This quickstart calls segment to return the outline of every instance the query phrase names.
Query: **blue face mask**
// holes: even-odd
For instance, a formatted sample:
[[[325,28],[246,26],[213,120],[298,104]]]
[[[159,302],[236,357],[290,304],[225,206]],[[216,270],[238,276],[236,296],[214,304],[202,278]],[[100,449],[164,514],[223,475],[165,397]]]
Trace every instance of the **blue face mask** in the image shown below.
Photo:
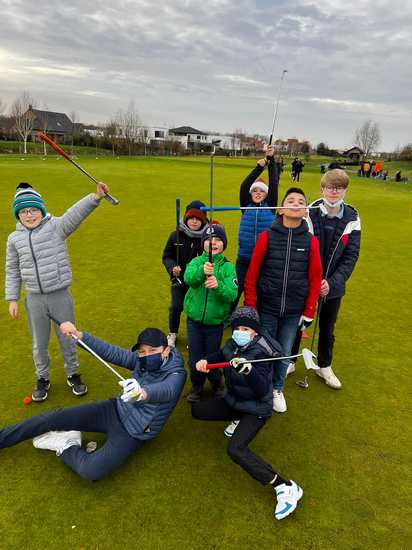
[[[153,371],[158,370],[161,366],[163,362],[163,359],[161,353],[156,353],[158,354],[155,354],[139,357],[140,366],[148,371]]]
[[[232,336],[232,338],[239,347],[243,347],[250,343],[252,339],[252,337],[249,332],[238,330],[234,330]]]

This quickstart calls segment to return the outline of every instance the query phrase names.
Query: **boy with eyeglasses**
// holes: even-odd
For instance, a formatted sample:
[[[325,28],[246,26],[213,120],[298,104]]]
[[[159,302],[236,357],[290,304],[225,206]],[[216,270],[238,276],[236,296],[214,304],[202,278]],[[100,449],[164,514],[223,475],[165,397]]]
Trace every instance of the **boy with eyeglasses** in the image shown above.
[[[37,377],[37,384],[32,394],[33,401],[40,402],[47,398],[50,385],[49,377],[50,363],[48,348],[51,326],[51,318],[74,322],[74,310],[72,297],[69,290],[72,280],[70,261],[65,241],[95,209],[109,188],[101,182],[97,185],[95,194],[89,194],[70,208],[60,217],[55,217],[47,213],[45,204],[41,195],[25,182],[18,184],[12,206],[14,215],[17,220],[16,230],[10,234],[7,241],[6,264],[5,298],[9,303],[9,313],[13,320],[18,318],[18,303],[23,283],[26,291],[25,305],[32,335],[33,358]],[[87,394],[87,386],[83,383],[79,374],[75,342],[62,336],[55,327],[64,363],[68,384],[76,396]]]
[[[359,256],[361,231],[361,225],[358,212],[351,206],[343,202],[349,185],[349,177],[343,169],[333,169],[324,174],[321,180],[321,198],[310,205],[317,206],[322,203],[326,208],[323,213],[321,209],[310,209],[307,221],[311,233],[317,237],[319,241],[323,272],[320,295],[319,316],[318,363],[320,370],[315,371],[324,381],[328,386],[334,389],[340,389],[342,384],[332,369],[333,350],[335,339],[334,330],[342,298],[345,293],[345,285],[353,271]],[[295,370],[293,362],[288,367],[288,374]],[[294,350],[299,346],[300,332],[293,348]]]

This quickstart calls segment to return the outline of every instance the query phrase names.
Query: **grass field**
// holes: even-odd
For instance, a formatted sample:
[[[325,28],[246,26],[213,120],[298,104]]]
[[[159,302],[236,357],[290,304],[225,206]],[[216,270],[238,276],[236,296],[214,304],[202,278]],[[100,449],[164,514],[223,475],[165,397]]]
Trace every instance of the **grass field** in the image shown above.
[[[187,404],[182,398],[160,437],[149,444],[111,477],[94,484],[81,480],[49,452],[35,450],[29,441],[0,452],[0,548],[97,549],[137,548],[148,549],[411,549],[410,406],[411,382],[410,280],[411,276],[411,186],[363,179],[353,176],[347,200],[360,211],[363,232],[360,261],[350,281],[338,323],[334,367],[344,386],[340,392],[332,391],[311,372],[308,390],[302,390],[294,382],[304,375],[302,363],[288,380],[285,392],[289,412],[274,416],[254,442],[252,447],[285,476],[295,479],[304,488],[304,497],[294,515],[280,522],[274,520],[272,491],[259,485],[227,458],[223,424],[192,421]],[[208,202],[209,182],[208,158],[84,160],[84,167],[109,184],[120,205],[103,204],[68,241],[74,273],[73,291],[78,327],[119,345],[129,347],[142,327],[155,325],[167,331],[168,279],[160,260],[163,245],[174,224],[174,200],[180,195],[183,206],[195,197]],[[80,400],[70,394],[54,337],[51,346],[52,365],[50,398],[43,404],[22,405],[22,398],[31,392],[34,381],[29,335],[24,311],[16,323],[8,319],[6,303],[0,310],[1,338],[0,427],[48,409],[108,398],[119,392],[115,378],[89,356],[80,351],[81,371],[89,386],[89,394]],[[57,215],[94,187],[83,176],[61,160],[17,157],[0,159],[0,241],[0,262],[4,265],[5,239],[14,226],[11,205],[16,183],[29,180],[45,197],[49,211]],[[238,185],[254,164],[254,160],[215,159],[215,201],[221,205],[237,204]],[[228,258],[234,261],[239,213],[223,213],[216,217],[226,225],[229,237]],[[318,196],[319,166],[314,163],[306,165],[301,184],[312,200]],[[283,175],[280,194],[291,184],[288,172]],[[186,338],[183,332],[178,345],[185,351]],[[86,433],[86,440],[102,438]]]

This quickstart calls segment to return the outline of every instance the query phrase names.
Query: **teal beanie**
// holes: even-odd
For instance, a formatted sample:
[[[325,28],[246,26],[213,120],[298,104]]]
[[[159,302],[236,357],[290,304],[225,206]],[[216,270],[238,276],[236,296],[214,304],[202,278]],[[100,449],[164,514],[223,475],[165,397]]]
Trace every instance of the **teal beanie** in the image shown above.
[[[30,184],[22,182],[17,186],[15,195],[12,207],[14,215],[18,220],[18,217],[20,210],[31,207],[36,207],[42,212],[42,216],[46,216],[46,209],[45,204],[40,194],[31,187]]]

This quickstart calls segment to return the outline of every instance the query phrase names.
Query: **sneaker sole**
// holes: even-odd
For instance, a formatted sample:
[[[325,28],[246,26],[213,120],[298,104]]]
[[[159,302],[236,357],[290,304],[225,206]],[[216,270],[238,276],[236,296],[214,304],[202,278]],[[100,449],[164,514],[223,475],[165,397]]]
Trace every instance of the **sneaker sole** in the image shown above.
[[[43,397],[41,398],[35,397],[32,393],[31,399],[32,397],[32,401],[37,402],[42,402],[46,400],[48,396],[48,393],[46,393],[47,394]]]
[[[76,392],[73,384],[72,385],[68,379],[67,381],[67,385],[72,388],[72,393],[77,396],[81,396],[87,394],[88,390],[87,386],[86,389],[86,390],[82,392]]]

